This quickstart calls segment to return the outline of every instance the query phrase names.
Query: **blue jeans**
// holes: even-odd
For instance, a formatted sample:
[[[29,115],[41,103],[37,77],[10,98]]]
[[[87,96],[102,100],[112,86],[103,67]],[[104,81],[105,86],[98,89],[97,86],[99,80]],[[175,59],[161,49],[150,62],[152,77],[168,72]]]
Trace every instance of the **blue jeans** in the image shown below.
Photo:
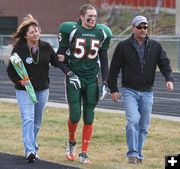
[[[134,90],[127,88],[122,88],[122,94],[123,104],[125,109],[126,115],[126,122],[127,120],[126,127],[126,136],[127,144],[128,148],[127,157],[136,157],[143,160],[144,158],[142,152],[143,146],[148,133],[148,129],[150,125],[151,114],[153,101],[153,92],[151,91],[142,92]]]
[[[36,153],[38,150],[38,146],[36,141],[38,132],[40,128],[41,124],[43,111],[45,107],[45,105],[48,99],[49,95],[49,89],[45,89],[47,90],[43,90],[35,92],[38,102],[35,104],[33,104],[29,96],[25,90],[16,90],[16,96],[20,109],[22,125],[22,131],[25,154],[29,153],[27,152],[32,152]]]

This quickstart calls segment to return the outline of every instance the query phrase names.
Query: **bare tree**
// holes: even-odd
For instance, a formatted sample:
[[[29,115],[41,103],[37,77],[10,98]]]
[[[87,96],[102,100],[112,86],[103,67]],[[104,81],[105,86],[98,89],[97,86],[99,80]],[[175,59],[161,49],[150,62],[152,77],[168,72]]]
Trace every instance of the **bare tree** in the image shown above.
[[[162,8],[163,0],[157,0],[156,11],[155,9],[155,14],[158,15],[160,11],[161,6]]]

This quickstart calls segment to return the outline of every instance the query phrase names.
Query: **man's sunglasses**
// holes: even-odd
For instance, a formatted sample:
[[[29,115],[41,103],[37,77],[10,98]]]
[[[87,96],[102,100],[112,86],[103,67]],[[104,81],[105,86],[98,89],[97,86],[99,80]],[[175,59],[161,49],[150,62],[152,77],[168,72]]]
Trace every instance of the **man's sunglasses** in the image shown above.
[[[137,26],[135,27],[139,30],[143,28],[145,30],[149,27],[147,26]]]

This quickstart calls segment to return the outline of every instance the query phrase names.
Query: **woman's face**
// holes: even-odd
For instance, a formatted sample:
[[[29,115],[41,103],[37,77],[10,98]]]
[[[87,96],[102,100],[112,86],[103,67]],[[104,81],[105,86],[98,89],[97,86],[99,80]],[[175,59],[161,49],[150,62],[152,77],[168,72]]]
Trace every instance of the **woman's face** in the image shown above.
[[[31,25],[28,29],[28,30],[25,37],[27,41],[27,42],[35,44],[33,43],[37,43],[40,37],[40,31],[38,27],[33,25]]]

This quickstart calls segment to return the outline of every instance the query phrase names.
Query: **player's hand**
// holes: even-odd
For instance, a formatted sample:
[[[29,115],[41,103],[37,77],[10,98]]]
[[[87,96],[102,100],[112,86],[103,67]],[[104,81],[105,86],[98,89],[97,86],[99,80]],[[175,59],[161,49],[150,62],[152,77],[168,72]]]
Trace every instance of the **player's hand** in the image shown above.
[[[67,76],[71,85],[73,85],[73,86],[76,90],[81,88],[81,83],[78,77],[71,71],[67,73]]]
[[[102,84],[100,91],[100,95],[99,98],[100,100],[104,99],[107,94],[108,90],[108,86],[106,81],[105,80]]]

